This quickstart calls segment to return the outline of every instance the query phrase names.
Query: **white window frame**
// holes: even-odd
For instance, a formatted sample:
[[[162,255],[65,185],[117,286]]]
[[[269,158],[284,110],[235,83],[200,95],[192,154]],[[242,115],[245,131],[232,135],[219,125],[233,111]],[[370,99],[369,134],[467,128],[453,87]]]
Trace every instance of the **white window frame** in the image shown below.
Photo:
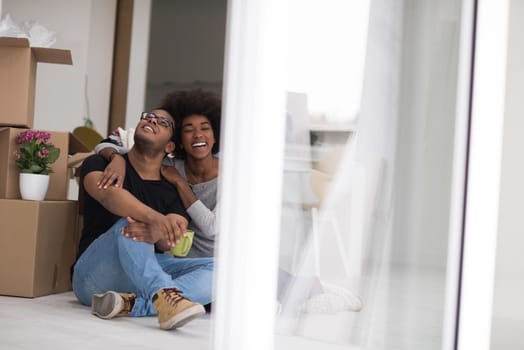
[[[443,325],[442,350],[455,349],[457,332],[459,293],[461,274],[461,260],[463,241],[465,188],[467,172],[466,166],[468,155],[468,139],[469,131],[472,71],[474,47],[475,4],[475,0],[464,0],[462,4],[458,69],[456,103],[455,113],[456,117],[452,171],[452,183],[450,207],[449,236],[446,269],[446,289]]]
[[[457,350],[490,350],[490,343],[496,251],[498,226],[500,179],[505,98],[506,63],[509,16],[509,0],[477,0],[474,67],[473,76],[473,89],[470,132],[464,238],[461,287],[459,303]]]

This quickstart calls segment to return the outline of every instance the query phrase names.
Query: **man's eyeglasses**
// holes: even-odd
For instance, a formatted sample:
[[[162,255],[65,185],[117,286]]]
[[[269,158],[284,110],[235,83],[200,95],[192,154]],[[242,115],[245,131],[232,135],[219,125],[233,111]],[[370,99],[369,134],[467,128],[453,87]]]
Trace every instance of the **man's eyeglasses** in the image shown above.
[[[157,119],[157,123],[161,126],[167,128],[171,127],[174,131],[174,122],[169,119],[165,117],[156,115],[155,113],[151,112],[142,112],[140,118],[142,120],[146,120]]]

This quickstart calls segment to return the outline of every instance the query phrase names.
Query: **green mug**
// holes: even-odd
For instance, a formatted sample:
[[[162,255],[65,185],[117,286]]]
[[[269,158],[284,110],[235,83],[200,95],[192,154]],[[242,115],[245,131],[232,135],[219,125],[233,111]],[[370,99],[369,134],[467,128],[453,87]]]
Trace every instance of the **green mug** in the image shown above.
[[[186,235],[181,237],[179,243],[174,246],[170,248],[170,253],[175,256],[182,257],[186,256],[189,252],[190,248],[191,248],[194,236],[194,231],[190,230],[186,230]]]

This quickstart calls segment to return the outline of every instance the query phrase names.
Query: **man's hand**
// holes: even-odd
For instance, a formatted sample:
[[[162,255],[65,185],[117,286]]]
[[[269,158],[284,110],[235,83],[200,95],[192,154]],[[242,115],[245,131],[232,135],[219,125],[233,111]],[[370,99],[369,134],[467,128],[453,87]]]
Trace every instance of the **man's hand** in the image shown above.
[[[157,247],[162,250],[169,250],[171,247],[180,242],[180,237],[185,234],[188,222],[183,216],[177,214],[159,215],[149,223],[139,222],[129,217],[127,219],[129,223],[125,228],[124,226],[122,233],[127,237],[131,238],[135,241],[146,242],[153,244],[157,244]]]
[[[168,214],[166,215],[172,226],[180,228],[177,231],[178,234],[176,235],[175,242],[176,244],[180,243],[180,239],[181,237],[186,235],[186,232],[188,224],[188,220],[184,217],[182,215],[176,214],[172,213],[174,214]]]

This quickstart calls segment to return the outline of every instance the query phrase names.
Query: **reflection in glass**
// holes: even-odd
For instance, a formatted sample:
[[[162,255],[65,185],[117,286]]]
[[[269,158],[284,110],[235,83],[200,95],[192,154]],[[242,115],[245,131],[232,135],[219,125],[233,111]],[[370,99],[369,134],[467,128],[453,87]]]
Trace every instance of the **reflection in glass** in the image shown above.
[[[288,78],[286,147],[283,180],[280,265],[279,300],[281,304],[276,331],[280,335],[317,340],[326,343],[373,349],[438,349],[442,348],[446,303],[446,270],[448,266],[448,242],[457,238],[449,236],[449,223],[454,142],[456,92],[461,2],[451,0],[401,1],[312,1],[304,2],[288,0],[288,42],[286,56]],[[282,337],[277,337],[276,349],[282,347]]]

